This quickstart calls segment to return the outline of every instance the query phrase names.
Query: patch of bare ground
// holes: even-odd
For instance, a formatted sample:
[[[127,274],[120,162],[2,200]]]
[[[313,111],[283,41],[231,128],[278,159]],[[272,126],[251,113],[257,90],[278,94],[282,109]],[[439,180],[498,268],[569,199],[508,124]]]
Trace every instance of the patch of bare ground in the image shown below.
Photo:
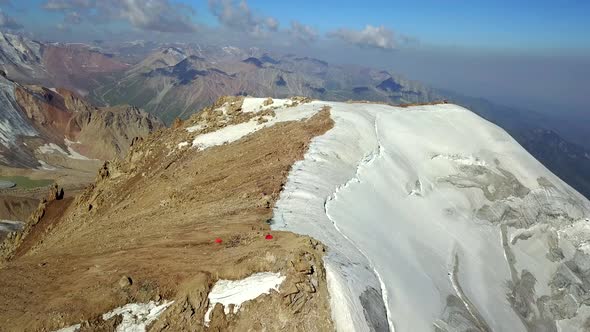
[[[204,331],[203,317],[208,305],[207,294],[217,279],[241,279],[257,272],[279,272],[288,277],[279,290],[245,304],[237,315],[225,315],[220,307],[213,310],[210,331],[280,330],[289,331],[332,331],[325,274],[322,262],[324,247],[313,239],[286,232],[274,232],[272,241],[264,238],[271,231],[267,222],[272,216],[272,210],[293,163],[302,158],[312,138],[327,132],[333,125],[326,109],[306,121],[282,123],[263,129],[236,142],[203,150],[175,148],[178,143],[191,137],[185,128],[198,121],[195,117],[168,130],[160,130],[144,140],[135,141],[125,161],[107,163],[99,171],[96,184],[89,186],[74,202],[48,206],[48,227],[28,234],[43,234],[23,241],[28,244],[16,249],[17,255],[0,267],[0,320],[3,331],[48,331],[82,322],[82,330],[112,330],[116,323],[102,321],[98,316],[126,303],[166,299],[176,301],[149,329],[153,331]],[[118,284],[124,275],[132,279],[130,285]],[[216,237],[224,241],[220,244],[215,242]],[[38,225],[45,225],[42,218]]]

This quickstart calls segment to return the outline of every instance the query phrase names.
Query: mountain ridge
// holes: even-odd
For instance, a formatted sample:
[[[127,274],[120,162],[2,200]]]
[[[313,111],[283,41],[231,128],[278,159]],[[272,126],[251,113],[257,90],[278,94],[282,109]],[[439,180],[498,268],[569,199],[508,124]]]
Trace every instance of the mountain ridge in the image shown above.
[[[229,96],[170,128],[158,131],[136,142],[123,160],[105,163],[98,173],[96,182],[74,201],[49,204],[48,217],[38,223],[50,230],[39,238],[33,227],[23,253],[5,262],[0,271],[0,277],[19,271],[21,279],[8,278],[0,298],[10,298],[14,307],[0,313],[11,329],[53,329],[71,326],[90,329],[107,326],[115,330],[121,320],[95,318],[119,306],[149,303],[165,306],[163,316],[155,317],[152,328],[180,331],[204,331],[208,328],[239,331],[255,325],[308,331],[341,329],[380,330],[444,329],[449,330],[580,330],[588,319],[586,282],[590,256],[587,243],[590,202],[540,164],[504,130],[462,107],[447,103],[403,107],[363,102],[329,102],[300,98],[286,100]],[[208,304],[215,285],[266,272],[278,273],[287,279],[272,292],[242,304],[244,310],[234,311],[217,303],[212,309]],[[71,295],[82,300],[71,306]],[[18,243],[7,251],[18,252]],[[211,308],[208,323],[204,315]]]

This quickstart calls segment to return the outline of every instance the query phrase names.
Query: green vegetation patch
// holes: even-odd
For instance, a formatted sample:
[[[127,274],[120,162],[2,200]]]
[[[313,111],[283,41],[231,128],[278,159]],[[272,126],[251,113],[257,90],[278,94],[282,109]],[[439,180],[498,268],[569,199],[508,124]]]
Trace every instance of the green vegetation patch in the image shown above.
[[[23,176],[0,176],[0,181],[5,181],[15,183],[16,187],[13,188],[26,189],[31,189],[35,188],[48,186],[54,183],[54,180],[43,179],[37,180],[33,179]]]

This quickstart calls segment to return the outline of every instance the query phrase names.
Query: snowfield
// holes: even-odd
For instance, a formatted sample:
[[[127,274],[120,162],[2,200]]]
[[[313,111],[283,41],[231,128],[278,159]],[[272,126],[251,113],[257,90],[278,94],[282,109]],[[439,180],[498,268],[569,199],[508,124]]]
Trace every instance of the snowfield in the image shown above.
[[[470,329],[485,331],[525,331],[529,330],[568,331],[579,329],[590,316],[584,301],[590,300],[590,258],[583,243],[565,235],[566,229],[587,227],[590,203],[540,164],[503,130],[461,107],[447,104],[401,108],[384,105],[339,103],[316,101],[289,109],[289,112],[318,110],[324,105],[330,106],[335,127],[327,133],[314,139],[304,159],[293,166],[288,181],[275,208],[272,228],[310,235],[328,245],[325,261],[334,322],[338,330],[373,331],[464,331]]]
[[[224,313],[230,314],[230,305],[234,305],[232,314],[236,312],[244,302],[255,299],[259,296],[270,293],[272,290],[277,291],[282,283],[286,278],[278,273],[264,272],[254,274],[246,278],[239,280],[218,280],[211,290],[208,296],[209,302],[209,306],[204,319],[205,326],[209,325],[211,313],[217,303],[221,303],[224,307]]]

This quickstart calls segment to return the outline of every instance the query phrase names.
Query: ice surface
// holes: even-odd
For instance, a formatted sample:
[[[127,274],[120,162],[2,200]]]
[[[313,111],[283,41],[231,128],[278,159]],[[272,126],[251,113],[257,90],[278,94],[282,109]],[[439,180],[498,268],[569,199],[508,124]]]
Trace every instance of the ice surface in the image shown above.
[[[314,139],[303,161],[295,163],[274,212],[273,228],[311,235],[328,246],[325,262],[334,321],[338,330],[370,331],[385,326],[398,331],[432,331],[435,327],[522,331],[529,329],[508,300],[509,282],[518,282],[525,270],[533,274],[542,285],[535,286],[539,296],[550,292],[549,283],[558,265],[548,260],[548,232],[588,215],[589,202],[547,170],[501,129],[460,106],[448,104],[402,108],[383,105],[336,103],[323,103],[330,106],[335,127],[327,133]],[[515,234],[515,227],[526,229],[537,223],[546,224],[535,235],[513,243],[504,238],[500,224],[507,215],[497,212],[509,207],[515,211],[515,220],[506,224],[509,234]],[[536,324],[539,313],[532,312],[530,321]],[[538,319],[550,329],[554,321]],[[379,294],[382,306],[374,295],[368,302],[367,294]]]
[[[220,303],[224,306],[224,310],[226,314],[230,313],[229,308],[230,303],[234,305],[234,312],[240,308],[241,304],[247,301],[252,300],[263,294],[268,294],[273,290],[277,291],[286,277],[278,273],[265,272],[254,274],[244,279],[238,280],[218,280],[211,290],[208,296],[209,300],[209,306],[205,316],[205,323],[207,326],[210,320],[210,315],[216,303]]]

